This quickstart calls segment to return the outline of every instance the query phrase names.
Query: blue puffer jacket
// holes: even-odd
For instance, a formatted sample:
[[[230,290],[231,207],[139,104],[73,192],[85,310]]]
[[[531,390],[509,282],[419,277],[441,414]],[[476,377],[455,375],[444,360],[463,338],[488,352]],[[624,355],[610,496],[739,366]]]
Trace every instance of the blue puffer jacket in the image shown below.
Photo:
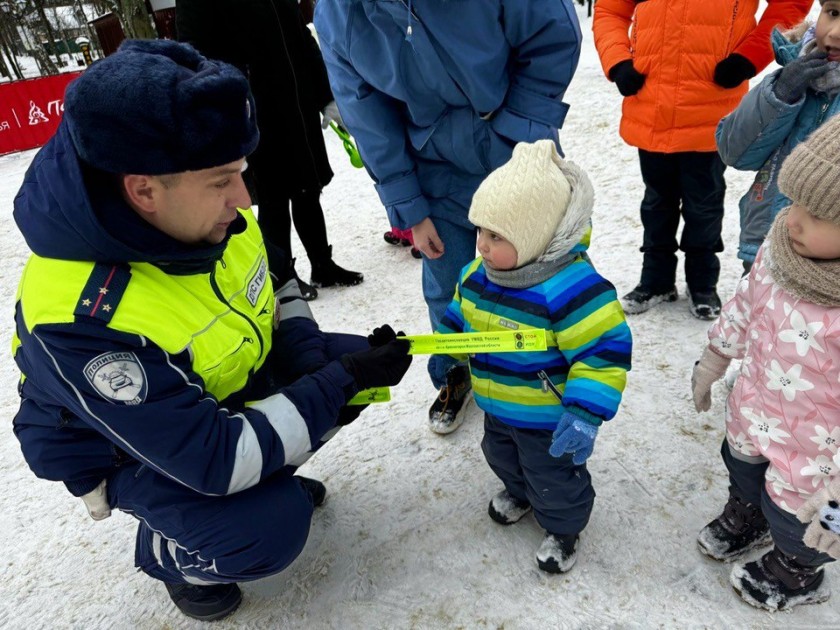
[[[315,23],[334,96],[346,126],[354,136],[393,226],[410,228],[432,214],[468,226],[467,213],[472,195],[485,175],[508,160],[516,142],[555,139],[569,107],[561,101],[577,66],[582,35],[570,0],[447,0],[321,0],[316,4]]]
[[[773,220],[780,210],[790,205],[790,200],[778,191],[777,183],[778,173],[784,160],[795,147],[826,120],[840,112],[840,92],[832,97],[809,89],[803,98],[791,105],[780,101],[772,91],[780,69],[767,76],[749,92],[736,109],[719,123],[716,134],[719,153],[726,164],[740,170],[758,170],[753,185],[739,202],[741,214],[741,230],[738,257],[752,262]],[[808,37],[787,39],[778,31],[773,31],[772,40],[777,62],[783,66],[796,58]]]

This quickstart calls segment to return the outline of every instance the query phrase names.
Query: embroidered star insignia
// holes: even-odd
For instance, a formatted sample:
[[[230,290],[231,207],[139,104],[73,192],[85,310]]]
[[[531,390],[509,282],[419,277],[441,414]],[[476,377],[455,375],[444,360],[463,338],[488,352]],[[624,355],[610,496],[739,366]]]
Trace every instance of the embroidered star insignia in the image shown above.
[[[91,300],[89,299],[85,299],[81,302],[83,306],[90,306],[91,304]]]
[[[111,311],[111,306],[107,304],[105,304],[102,306],[102,310],[109,312]]]
[[[108,289],[104,287],[100,287],[99,289],[99,293],[103,295],[107,294],[108,293]]]

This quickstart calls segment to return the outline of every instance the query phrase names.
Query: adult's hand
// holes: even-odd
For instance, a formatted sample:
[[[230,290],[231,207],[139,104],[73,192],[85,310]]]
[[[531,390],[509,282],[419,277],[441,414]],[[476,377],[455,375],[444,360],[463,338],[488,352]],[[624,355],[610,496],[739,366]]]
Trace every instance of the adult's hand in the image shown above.
[[[756,75],[756,67],[745,57],[737,53],[732,53],[717,64],[714,71],[713,78],[714,82],[722,87],[729,89],[737,87],[747,80]]]
[[[642,74],[635,69],[632,60],[625,60],[614,65],[609,72],[609,77],[617,86],[621,95],[625,97],[632,96],[638,93],[645,83],[646,75]]]
[[[414,246],[426,257],[432,259],[436,259],[442,256],[445,252],[445,247],[443,242],[440,238],[434,225],[431,218],[427,217],[418,224],[412,227],[412,233],[414,241]]]

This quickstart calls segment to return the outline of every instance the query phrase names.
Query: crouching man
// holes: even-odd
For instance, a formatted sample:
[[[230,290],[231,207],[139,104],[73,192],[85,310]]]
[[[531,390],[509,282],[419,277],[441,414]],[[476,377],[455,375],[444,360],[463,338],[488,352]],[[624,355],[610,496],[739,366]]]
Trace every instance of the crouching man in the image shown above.
[[[21,404],[13,425],[26,461],[38,477],[63,482],[98,520],[117,508],[137,518],[136,566],[165,585],[176,606],[187,616],[210,621],[231,613],[242,600],[237,583],[281,572],[300,553],[308,535],[313,508],[324,500],[324,484],[292,474],[299,465],[357,411],[344,405],[361,389],[398,384],[409,366],[408,345],[385,326],[369,338],[320,332],[281,254],[267,249],[253,214],[241,174],[259,138],[252,99],[245,76],[231,66],[205,59],[189,46],[168,41],[129,41],[111,56],[95,64],[67,88],[64,118],[54,137],[36,154],[14,203],[14,217],[32,252],[17,291],[13,353],[20,369]]]

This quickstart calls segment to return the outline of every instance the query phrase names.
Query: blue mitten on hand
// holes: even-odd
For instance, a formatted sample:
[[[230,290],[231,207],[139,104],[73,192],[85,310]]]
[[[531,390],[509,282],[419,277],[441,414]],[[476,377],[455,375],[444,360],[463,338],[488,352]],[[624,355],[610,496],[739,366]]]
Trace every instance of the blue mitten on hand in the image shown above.
[[[599,427],[589,421],[582,418],[572,412],[564,411],[553,434],[553,440],[549,450],[550,455],[558,458],[562,457],[567,453],[573,453],[572,463],[576,465],[581,465],[591,456]]]

